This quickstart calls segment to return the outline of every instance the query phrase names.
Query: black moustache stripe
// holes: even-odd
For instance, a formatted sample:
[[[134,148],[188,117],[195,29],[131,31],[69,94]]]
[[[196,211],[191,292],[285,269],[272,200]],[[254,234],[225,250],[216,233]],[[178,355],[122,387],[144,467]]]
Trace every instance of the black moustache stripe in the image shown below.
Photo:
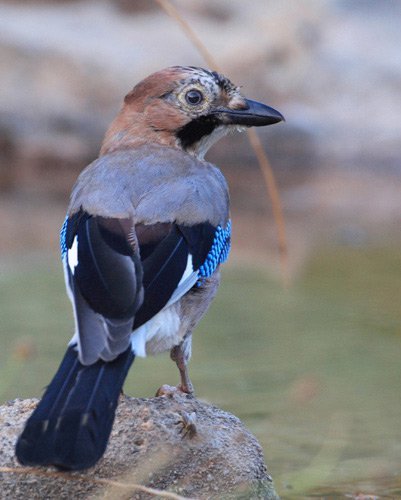
[[[198,142],[205,136],[210,135],[219,124],[217,118],[209,115],[197,118],[188,123],[177,132],[176,136],[179,140],[183,149],[187,149],[194,144]]]

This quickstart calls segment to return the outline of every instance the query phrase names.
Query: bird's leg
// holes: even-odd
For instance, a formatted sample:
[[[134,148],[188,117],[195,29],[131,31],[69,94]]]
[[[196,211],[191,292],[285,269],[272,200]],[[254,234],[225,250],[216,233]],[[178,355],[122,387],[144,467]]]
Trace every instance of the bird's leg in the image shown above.
[[[180,383],[177,387],[173,387],[166,385],[164,385],[158,389],[156,396],[168,395],[178,390],[188,394],[193,394],[194,391],[192,383],[189,376],[188,367],[188,363],[191,356],[192,335],[189,333],[179,345],[172,348],[170,352],[170,356],[173,361],[175,361],[180,373]]]
[[[189,357],[183,347],[184,341],[180,345],[176,346],[171,350],[170,354],[171,360],[175,361],[180,373],[181,384],[177,388],[185,393],[192,394],[194,391],[192,383],[189,376],[188,365]]]

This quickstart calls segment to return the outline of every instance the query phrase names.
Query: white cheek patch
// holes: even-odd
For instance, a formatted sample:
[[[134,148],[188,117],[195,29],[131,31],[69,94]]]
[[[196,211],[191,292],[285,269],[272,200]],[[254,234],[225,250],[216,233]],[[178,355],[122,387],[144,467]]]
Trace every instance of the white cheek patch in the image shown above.
[[[67,252],[68,264],[72,274],[74,274],[75,269],[78,264],[78,236],[76,236],[73,241],[73,243],[71,247]]]

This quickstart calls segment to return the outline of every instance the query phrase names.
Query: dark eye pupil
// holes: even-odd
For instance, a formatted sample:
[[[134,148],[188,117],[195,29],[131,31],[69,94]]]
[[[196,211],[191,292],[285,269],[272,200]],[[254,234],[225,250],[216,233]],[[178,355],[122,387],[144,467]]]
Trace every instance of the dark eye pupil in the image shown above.
[[[199,104],[202,100],[203,97],[201,92],[197,90],[191,90],[186,93],[186,101],[190,104],[194,105]]]

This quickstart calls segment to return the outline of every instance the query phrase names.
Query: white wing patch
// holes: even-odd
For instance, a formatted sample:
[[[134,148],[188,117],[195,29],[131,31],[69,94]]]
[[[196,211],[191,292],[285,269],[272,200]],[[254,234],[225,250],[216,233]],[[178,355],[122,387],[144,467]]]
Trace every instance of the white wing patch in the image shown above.
[[[75,236],[71,247],[67,252],[67,257],[69,266],[72,273],[73,275],[75,270],[75,269],[78,264],[78,236]]]
[[[188,254],[187,265],[181,279],[166,306],[167,307],[177,301],[194,286],[198,279],[198,271],[193,270],[192,254]]]
[[[73,337],[71,339],[68,344],[68,346],[74,345],[79,343],[78,324],[77,315],[74,298],[72,290],[70,286],[68,271],[69,264],[68,263],[68,257],[64,256],[63,260],[62,258],[65,283],[67,294],[71,302],[73,311],[75,328]]]
[[[177,288],[179,288],[182,283],[194,272],[193,269],[193,262],[192,255],[190,254],[188,254],[188,256],[186,268],[178,285]]]

